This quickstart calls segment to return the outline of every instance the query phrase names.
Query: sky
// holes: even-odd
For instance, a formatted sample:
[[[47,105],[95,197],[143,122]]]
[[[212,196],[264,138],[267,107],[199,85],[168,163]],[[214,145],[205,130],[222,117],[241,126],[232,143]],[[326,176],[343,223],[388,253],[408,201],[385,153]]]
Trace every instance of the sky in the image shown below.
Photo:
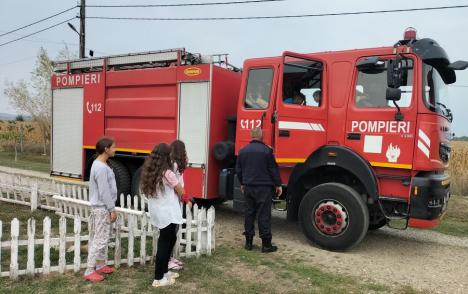
[[[282,55],[283,50],[303,53],[389,46],[402,38],[405,27],[416,27],[419,38],[428,37],[436,40],[447,52],[452,62],[458,60],[468,60],[468,39],[465,34],[468,29],[468,8],[360,15],[258,20],[208,21],[124,21],[88,19],[86,23],[86,48],[94,50],[95,56],[185,47],[189,52],[206,54],[229,53],[229,62],[241,68],[244,59],[250,58]],[[286,1],[214,6],[203,6],[152,8],[87,8],[86,16],[161,17],[169,18],[184,17],[215,17],[287,15],[333,13],[461,5],[468,5],[468,0],[415,0],[411,1],[340,0],[317,1],[303,0],[284,0]],[[78,51],[78,35],[65,24],[56,27],[25,39],[0,47],[0,112],[15,113],[3,92],[7,81],[28,80],[36,59],[37,52],[42,45],[53,58],[66,44],[71,50]],[[1,0],[0,5],[0,34],[49,16],[76,5],[77,0],[49,0],[45,1]],[[457,73],[457,83],[449,88],[450,107],[454,114],[452,130],[458,136],[468,136],[468,70]],[[86,5],[149,4],[226,2],[230,0],[174,0],[170,1],[128,0],[87,0]],[[76,16],[79,10],[77,9],[12,34],[0,37],[0,44],[47,27]],[[70,21],[79,29],[78,18]]]

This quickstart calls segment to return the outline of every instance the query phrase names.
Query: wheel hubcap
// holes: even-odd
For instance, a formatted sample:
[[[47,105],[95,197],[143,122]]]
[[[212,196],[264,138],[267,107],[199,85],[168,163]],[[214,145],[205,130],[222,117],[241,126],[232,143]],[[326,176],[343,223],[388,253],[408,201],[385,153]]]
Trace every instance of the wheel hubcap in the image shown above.
[[[348,221],[348,216],[344,207],[340,204],[333,201],[328,200],[328,201],[320,203],[315,210],[314,215],[315,226],[323,233],[329,235],[335,235],[339,234],[346,228]]]

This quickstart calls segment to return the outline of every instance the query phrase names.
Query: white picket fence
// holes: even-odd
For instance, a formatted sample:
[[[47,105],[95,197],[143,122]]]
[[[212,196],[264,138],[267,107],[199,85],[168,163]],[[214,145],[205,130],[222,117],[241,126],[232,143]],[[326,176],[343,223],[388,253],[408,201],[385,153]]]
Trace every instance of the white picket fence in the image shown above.
[[[27,221],[27,239],[20,239],[20,222],[15,218],[11,223],[10,240],[3,242],[2,232],[3,226],[0,220],[0,277],[9,277],[14,280],[21,275],[48,274],[52,272],[63,273],[68,270],[78,271],[87,266],[82,257],[81,247],[82,243],[89,240],[89,234],[82,234],[82,219],[78,214],[73,219],[74,225],[73,235],[67,234],[67,218],[63,215],[59,221],[59,231],[58,236],[52,236],[51,221],[49,217],[45,217],[43,221],[43,230],[41,239],[36,239],[36,221],[32,218]],[[118,219],[113,226],[113,236],[111,240],[115,245],[113,258],[108,260],[108,264],[120,267],[123,263],[131,267],[136,263],[143,265],[149,261],[153,262],[157,249],[157,242],[159,235],[159,230],[155,229],[149,222],[148,216],[144,213],[139,217],[137,213],[131,213],[127,215],[128,221],[128,232],[123,232],[122,228],[123,222],[122,212],[120,212]],[[207,209],[197,209],[198,215],[193,219],[191,211],[187,209],[187,219],[179,229],[175,250],[176,256],[183,257],[198,257],[203,254],[210,255],[215,246],[214,237],[214,208]],[[27,247],[27,262],[25,268],[19,269],[20,248]],[[2,271],[2,254],[10,250],[10,265],[8,271]],[[58,265],[51,265],[51,248],[58,247]],[[73,250],[73,263],[67,263],[66,255],[67,251],[67,244],[72,245],[68,248]],[[43,258],[40,265],[35,265],[35,257],[41,250]],[[140,247],[138,256],[135,256],[135,244],[138,239]],[[148,253],[147,246],[148,241],[152,244],[152,250]],[[126,239],[127,249],[122,243]],[[36,249],[42,245],[42,250]],[[123,255],[125,248],[126,252],[125,258]]]
[[[30,206],[32,212],[38,208],[50,210],[56,210],[51,197],[57,193],[71,197],[82,197],[80,194],[87,193],[87,189],[85,185],[81,183],[73,184],[56,182],[56,180],[25,176],[16,174],[9,174],[4,172],[0,172],[0,201]]]
[[[80,248],[74,247],[75,255],[74,264],[65,264],[64,249],[67,242],[80,243],[89,239],[87,235],[80,235],[81,229],[81,222],[87,222],[90,214],[90,207],[88,191],[86,185],[61,184],[49,179],[39,179],[17,175],[5,176],[0,172],[0,201],[30,206],[32,211],[38,208],[55,211],[61,217],[58,237],[51,238],[50,233],[50,219],[44,218],[44,239],[34,239],[35,221],[31,219],[28,222],[28,240],[18,240],[19,222],[14,220],[11,224],[11,241],[2,241],[2,229],[0,220],[0,276],[8,276],[15,279],[18,275],[41,273],[57,272],[62,273],[66,270],[72,269],[77,271],[86,265],[79,262]],[[149,200],[145,197],[135,197],[120,195],[120,202],[123,206],[115,208],[119,216],[119,221],[115,227],[116,237],[116,258],[109,263],[117,266],[126,262],[130,267],[136,262],[144,263],[152,258],[147,256],[145,247],[147,238],[152,238],[153,250],[151,257],[155,255],[159,230],[149,223],[149,213],[145,211]],[[191,257],[206,254],[210,255],[215,248],[215,211],[213,207],[207,210],[194,205],[192,210],[186,208],[186,217],[179,228],[174,252],[176,257]],[[34,245],[44,245],[44,260],[41,268],[35,268],[34,262],[29,259],[34,257]],[[17,269],[19,246],[28,246],[28,263],[26,269]],[[1,256],[3,248],[9,248],[11,253],[10,271],[1,272]],[[52,246],[59,246],[59,264],[55,266],[50,266],[48,250]],[[121,238],[128,238],[128,259],[122,259],[120,246]],[[66,236],[66,217],[74,220],[74,236]],[[135,258],[133,253],[134,241],[137,236],[141,239],[140,257]]]
[[[211,252],[215,247],[215,233],[214,229],[215,217],[215,211],[214,206],[207,210],[203,208],[200,209],[197,204],[194,204],[192,209],[186,208],[186,216],[181,227],[178,231],[178,241],[176,244],[175,255],[189,257],[194,255],[199,256],[201,252]],[[149,212],[144,211],[147,204],[147,198],[143,196],[141,198],[137,196],[134,197],[134,207],[131,206],[130,196],[127,196],[127,207],[115,207],[121,219],[121,231],[129,231],[132,227],[130,216],[134,216],[137,226],[149,218]],[[56,214],[70,218],[79,215],[82,220],[87,222],[91,207],[90,202],[78,199],[74,199],[57,195],[54,195],[53,198],[56,204],[57,208]],[[148,228],[149,234],[154,228],[150,224]],[[141,207],[137,206],[140,201]],[[125,203],[122,198],[121,203]],[[190,237],[186,237],[187,233]]]

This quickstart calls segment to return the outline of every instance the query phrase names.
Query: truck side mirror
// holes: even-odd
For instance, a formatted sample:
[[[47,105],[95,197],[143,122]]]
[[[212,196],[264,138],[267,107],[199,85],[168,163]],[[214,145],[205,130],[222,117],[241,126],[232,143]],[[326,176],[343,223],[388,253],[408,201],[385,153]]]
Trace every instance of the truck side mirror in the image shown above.
[[[395,115],[395,120],[398,121],[402,121],[404,118],[403,114],[401,112],[400,108],[396,102],[400,100],[401,98],[401,90],[400,88],[396,88],[388,87],[386,91],[386,100],[394,102],[393,103],[393,104],[397,109],[397,111]]]
[[[388,61],[387,76],[387,86],[391,88],[398,88],[401,86],[403,79],[403,75],[402,64],[401,60],[398,56],[397,58]]]
[[[451,63],[448,67],[453,70],[466,70],[464,69],[468,68],[468,62],[466,61],[458,60],[458,61]]]
[[[391,101],[399,101],[401,98],[401,90],[400,88],[396,88],[388,87],[386,90],[386,100]]]

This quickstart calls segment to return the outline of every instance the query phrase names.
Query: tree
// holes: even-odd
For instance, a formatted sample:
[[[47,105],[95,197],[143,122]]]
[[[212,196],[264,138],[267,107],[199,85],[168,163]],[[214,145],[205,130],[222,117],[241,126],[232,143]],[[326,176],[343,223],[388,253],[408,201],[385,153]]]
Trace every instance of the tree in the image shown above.
[[[9,122],[5,129],[0,132],[0,140],[8,142],[8,143],[12,143],[14,147],[14,152],[15,156],[14,157],[15,162],[17,161],[18,155],[18,143],[20,139],[20,132],[16,121],[11,121],[13,122]]]
[[[23,80],[15,82],[6,82],[4,93],[10,98],[10,102],[19,112],[29,114],[38,125],[43,139],[43,153],[47,155],[47,152],[51,137],[51,95],[50,80],[53,73],[53,63],[45,49],[41,47],[39,50],[36,62],[35,67],[31,73],[31,78],[30,83]],[[72,54],[66,45],[60,52],[57,60],[68,59],[77,54]]]

